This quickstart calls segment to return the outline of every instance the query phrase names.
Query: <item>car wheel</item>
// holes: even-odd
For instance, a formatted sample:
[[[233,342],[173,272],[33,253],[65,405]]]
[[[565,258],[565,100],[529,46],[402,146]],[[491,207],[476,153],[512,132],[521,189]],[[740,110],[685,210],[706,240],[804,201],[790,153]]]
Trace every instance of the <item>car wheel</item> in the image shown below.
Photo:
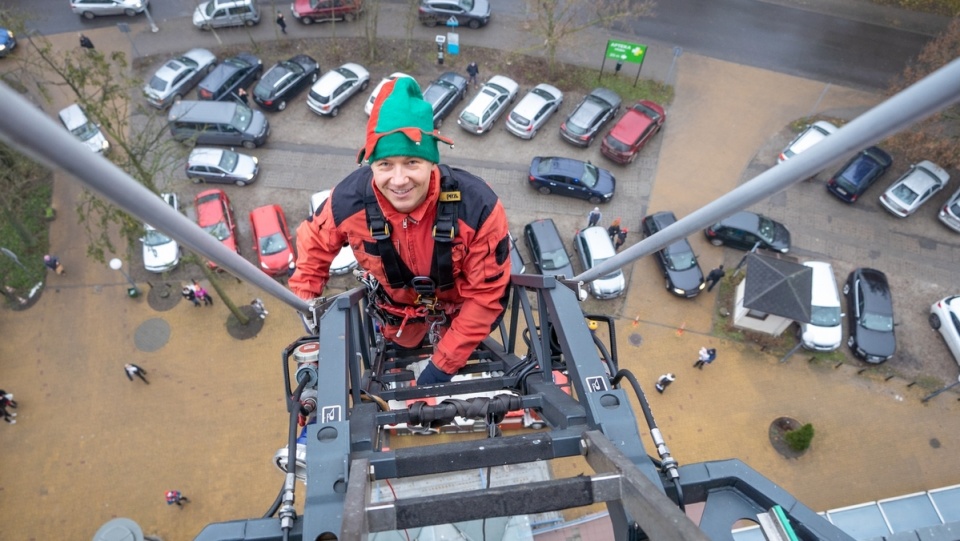
[[[584,147],[585,148],[589,148],[592,143],[593,139],[591,136],[590,138],[588,138]]]
[[[88,12],[83,12],[83,17],[89,20],[91,20],[95,18],[95,14],[91,12],[87,11]]]
[[[239,187],[242,187],[246,185],[246,182],[242,180],[237,180],[235,184]]]
[[[672,289],[671,286],[669,279],[665,279],[665,288],[669,291]]]
[[[593,204],[598,204],[602,201],[600,197],[596,196],[592,196],[591,198],[590,196],[589,202]]]
[[[130,17],[134,16],[138,13],[134,10],[129,8],[124,10],[124,14]]]
[[[360,92],[366,91],[369,85],[369,81],[365,81],[361,84],[360,88]]]
[[[723,245],[723,241],[721,239],[717,238],[712,238],[714,239],[710,239],[710,243],[715,246],[721,246]]]
[[[199,177],[196,177],[191,179],[193,183],[198,184],[200,184],[203,180],[203,179]]]
[[[330,116],[332,117],[336,117],[339,113],[339,107],[334,107],[331,111]]]
[[[934,330],[939,330],[941,326],[941,321],[938,315],[934,313],[930,313],[928,320],[930,325]]]
[[[467,26],[472,29],[477,29],[480,27],[480,23],[478,20],[474,19],[469,22]]]
[[[343,21],[346,22],[352,22],[356,18],[355,14],[351,13],[345,13],[343,17]]]
[[[640,152],[637,152],[633,154],[628,158],[627,163],[630,164],[634,162],[639,153]]]
[[[287,105],[287,103],[285,100],[281,100],[278,104],[277,108],[279,112],[280,111],[284,111]]]
[[[252,149],[256,148],[256,144],[252,141],[246,140],[248,141],[243,141],[242,146],[247,149]]]
[[[549,187],[545,186],[541,186],[538,190],[541,194],[548,195],[552,193],[551,189]]]
[[[308,25],[312,24],[315,21],[310,17],[302,17],[301,20],[303,24]]]
[[[438,23],[436,19],[428,19],[421,22],[427,26],[428,27],[433,27],[437,26]]]
[[[844,284],[842,291],[842,292],[844,295],[848,295],[850,291],[850,287],[849,284]]]
[[[847,344],[849,348],[854,349],[856,343],[854,337],[848,337]]]
[[[255,22],[253,20],[249,20],[249,19],[244,22],[245,26],[250,27],[254,26]]]

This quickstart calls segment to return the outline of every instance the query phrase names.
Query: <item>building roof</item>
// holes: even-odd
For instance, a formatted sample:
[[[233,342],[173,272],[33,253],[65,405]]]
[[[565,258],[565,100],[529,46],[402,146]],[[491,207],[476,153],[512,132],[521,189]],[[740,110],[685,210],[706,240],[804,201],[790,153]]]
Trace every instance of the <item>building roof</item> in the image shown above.
[[[784,317],[802,323],[809,323],[811,311],[812,270],[806,266],[788,261],[751,253],[746,256],[747,266],[744,291],[743,306],[752,310]]]

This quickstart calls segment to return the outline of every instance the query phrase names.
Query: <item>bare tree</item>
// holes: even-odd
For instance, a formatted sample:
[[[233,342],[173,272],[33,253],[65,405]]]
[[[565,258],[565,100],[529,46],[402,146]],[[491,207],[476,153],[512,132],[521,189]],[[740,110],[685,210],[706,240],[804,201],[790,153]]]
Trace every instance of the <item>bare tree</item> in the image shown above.
[[[549,70],[552,74],[556,68],[556,55],[558,48],[566,44],[573,45],[572,36],[588,28],[597,26],[608,27],[617,21],[630,17],[652,16],[656,3],[652,0],[528,0],[529,8],[534,15],[531,30],[536,37],[541,39],[547,56]]]
[[[378,23],[378,18],[380,10],[380,0],[365,0],[365,25],[364,30],[367,43],[367,56],[368,60],[373,61],[378,57],[378,37],[377,33]]]

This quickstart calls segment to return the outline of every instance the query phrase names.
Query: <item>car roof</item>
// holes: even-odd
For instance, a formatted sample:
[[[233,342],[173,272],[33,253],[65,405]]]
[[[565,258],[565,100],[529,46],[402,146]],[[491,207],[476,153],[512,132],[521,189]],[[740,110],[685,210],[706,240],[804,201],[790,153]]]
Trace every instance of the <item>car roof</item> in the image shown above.
[[[192,166],[197,165],[218,165],[225,151],[224,149],[201,147],[199,147],[192,150],[188,158],[188,164]]]
[[[228,200],[226,194],[223,190],[213,189],[199,193],[195,198],[195,208],[197,215],[197,221],[200,226],[216,223],[224,219],[223,205],[219,202],[222,200],[226,203]]]
[[[621,102],[621,99],[617,93],[609,89],[600,87],[592,90],[588,95],[601,99],[606,102],[612,107],[614,107]]]
[[[626,110],[626,114],[614,125],[609,134],[617,140],[630,144],[637,140],[642,133],[651,125],[656,122],[644,113],[632,107]]]
[[[77,104],[74,103],[63,109],[59,113],[60,119],[68,130],[72,130],[87,123],[88,119],[81,107]]]
[[[865,283],[863,299],[865,311],[889,315],[892,315],[892,301],[888,282],[884,273],[878,270],[870,268],[861,268],[856,271]]]
[[[282,208],[276,204],[270,204],[254,208],[250,213],[250,219],[258,228],[257,233],[261,235],[269,235],[280,231],[280,225],[278,213],[282,213]]]
[[[647,216],[644,220],[654,224],[657,231],[661,230],[678,221],[675,215],[672,211],[661,211]]]
[[[519,88],[518,83],[512,79],[501,75],[493,75],[483,86],[495,85],[500,87],[510,93],[515,93]]]
[[[312,87],[312,91],[321,95],[328,95],[331,93],[345,81],[347,80],[343,74],[334,69],[324,74]]]
[[[537,238],[543,251],[548,251],[563,247],[563,243],[555,223],[552,218],[538,219],[526,224],[525,228],[529,229]],[[545,241],[557,241],[551,244]]]
[[[816,306],[839,306],[839,297],[835,278],[831,264],[827,262],[819,261],[807,261],[802,264],[812,269],[811,303]]]
[[[538,167],[538,172],[544,163],[549,164],[549,171],[545,174],[554,174],[558,173],[567,175],[572,174],[580,174],[583,170],[585,162],[576,159],[563,157],[540,157],[540,164]]]
[[[582,237],[589,248],[593,260],[612,257],[616,253],[611,240],[606,229],[601,226],[592,226],[582,230],[577,234]]]
[[[902,183],[909,187],[915,192],[919,194],[934,185],[944,185],[949,178],[946,172],[938,166],[929,161],[925,161],[918,164],[898,182],[891,186],[891,189],[897,185]]]
[[[752,231],[757,231],[760,219],[760,215],[747,211],[740,211],[721,220],[719,223],[725,226],[727,226]]]
[[[550,85],[546,84],[539,84],[528,92],[513,109],[513,112],[525,118],[532,118],[543,106],[547,100],[533,91],[538,90],[545,91],[557,97],[562,96],[562,92]]]

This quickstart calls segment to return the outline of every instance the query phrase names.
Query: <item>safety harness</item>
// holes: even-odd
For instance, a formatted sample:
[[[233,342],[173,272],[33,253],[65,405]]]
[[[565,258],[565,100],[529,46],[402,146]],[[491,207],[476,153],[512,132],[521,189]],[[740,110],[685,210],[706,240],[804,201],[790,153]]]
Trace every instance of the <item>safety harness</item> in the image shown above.
[[[461,199],[458,182],[448,166],[439,164],[441,189],[433,231],[434,247],[430,276],[415,276],[399,256],[391,239],[391,230],[377,199],[372,184],[368,186],[364,199],[366,219],[371,236],[375,240],[384,271],[391,288],[397,289],[412,288],[418,295],[415,305],[401,306],[393,302],[377,284],[367,282],[373,277],[365,276],[363,280],[367,285],[384,320],[391,325],[399,325],[397,336],[401,335],[404,325],[410,321],[431,321],[431,341],[433,341],[436,327],[445,323],[447,315],[438,304],[436,293],[452,288],[454,284],[452,248],[456,236],[459,219],[459,206]]]

